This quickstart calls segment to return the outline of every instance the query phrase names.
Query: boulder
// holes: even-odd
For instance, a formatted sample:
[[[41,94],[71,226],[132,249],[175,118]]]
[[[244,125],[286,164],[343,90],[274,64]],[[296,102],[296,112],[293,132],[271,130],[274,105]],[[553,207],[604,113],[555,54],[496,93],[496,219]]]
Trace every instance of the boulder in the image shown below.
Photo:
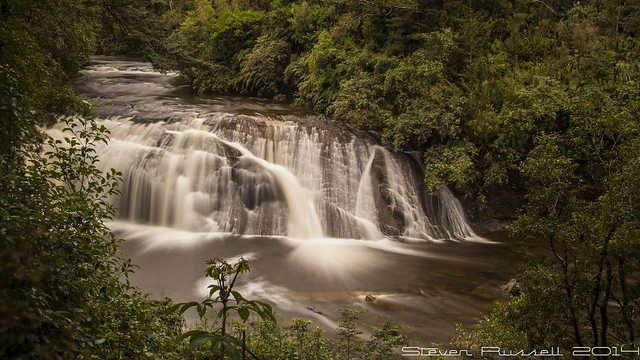
[[[514,296],[518,296],[522,294],[524,289],[523,288],[522,284],[515,279],[511,279],[508,283],[502,286],[501,285],[501,289],[509,294],[509,295]]]

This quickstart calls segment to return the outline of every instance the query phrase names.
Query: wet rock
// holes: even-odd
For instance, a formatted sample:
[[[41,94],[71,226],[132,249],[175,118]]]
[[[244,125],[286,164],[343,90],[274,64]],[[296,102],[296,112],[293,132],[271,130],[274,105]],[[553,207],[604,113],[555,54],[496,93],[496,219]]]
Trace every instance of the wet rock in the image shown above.
[[[343,237],[357,239],[362,239],[366,238],[366,234],[361,230],[355,217],[337,206],[328,202],[321,203],[323,213],[327,215],[326,217],[325,230],[327,236],[334,237]]]
[[[323,315],[323,312],[319,311],[314,308],[307,306],[307,309],[317,314],[322,315]]]
[[[523,285],[515,279],[511,279],[508,283],[502,286],[501,285],[501,289],[507,293],[512,296],[518,296],[522,294],[524,289]]]
[[[382,151],[376,150],[372,168],[373,175],[371,179],[373,189],[377,189],[373,194],[376,212],[379,224],[378,225],[383,234],[390,237],[402,235],[405,227],[403,209],[400,204],[396,204],[393,199],[393,195],[389,188],[388,178],[391,174],[387,174],[387,165]]]
[[[370,302],[374,303],[376,301],[376,297],[375,297],[371,295],[367,295],[365,296],[365,300],[366,302]]]

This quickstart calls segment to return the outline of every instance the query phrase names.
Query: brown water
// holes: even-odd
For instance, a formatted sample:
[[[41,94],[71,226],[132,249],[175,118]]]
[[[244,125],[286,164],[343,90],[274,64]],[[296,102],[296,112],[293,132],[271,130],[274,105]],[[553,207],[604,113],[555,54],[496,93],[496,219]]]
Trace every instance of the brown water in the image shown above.
[[[520,261],[520,255],[510,243],[485,244],[460,242],[409,244],[388,240],[370,241],[335,239],[297,240],[281,237],[239,236],[180,232],[170,229],[115,222],[112,227],[115,232],[127,240],[121,248],[141,267],[131,277],[132,282],[159,298],[167,296],[179,302],[203,299],[207,283],[203,277],[206,260],[214,257],[235,258],[242,256],[249,260],[252,271],[241,278],[239,290],[245,297],[268,301],[276,308],[284,322],[293,317],[304,317],[331,332],[336,329],[337,309],[345,306],[357,309],[370,309],[361,316],[362,321],[372,325],[391,317],[406,326],[405,332],[416,346],[426,346],[432,343],[448,344],[456,322],[468,324],[477,323],[485,312],[489,311],[494,301],[507,298],[500,286],[507,282]],[[364,300],[367,294],[377,298],[374,303]]]

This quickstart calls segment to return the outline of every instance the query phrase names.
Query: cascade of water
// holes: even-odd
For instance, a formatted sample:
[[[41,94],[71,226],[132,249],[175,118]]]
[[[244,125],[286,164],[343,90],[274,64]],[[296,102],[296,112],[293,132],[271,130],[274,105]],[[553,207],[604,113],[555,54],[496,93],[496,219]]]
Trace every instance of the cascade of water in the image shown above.
[[[369,195],[373,193],[372,176],[372,167],[375,157],[375,147],[374,150],[370,156],[361,177],[358,188],[355,215],[375,223],[377,219],[375,212],[375,204],[372,197]]]
[[[375,203],[373,196],[373,189],[372,168],[375,157],[375,151],[376,147],[373,147],[371,154],[361,176],[358,188],[356,204],[355,214],[358,219],[358,225],[364,232],[368,240],[380,239],[384,237],[376,225],[378,222]]]
[[[383,156],[386,172],[386,181],[388,192],[387,198],[390,202],[390,210],[401,214],[404,225],[404,230],[401,234],[407,237],[421,238],[427,235],[431,238],[436,233],[435,228],[430,222],[422,207],[422,203],[417,193],[418,185],[414,183],[412,175],[398,163],[396,159],[392,157],[389,151],[381,147],[377,147]]]
[[[439,198],[441,203],[439,216],[439,220],[443,228],[448,234],[450,238],[461,239],[475,239],[479,238],[467,223],[465,217],[460,201],[453,195],[449,189],[445,188],[439,191]]]
[[[237,145],[219,139],[215,134],[180,124],[155,123],[151,124],[136,124],[129,120],[104,122],[111,130],[113,140],[110,145],[101,150],[104,168],[117,168],[123,172],[122,195],[115,200],[120,209],[120,216],[133,221],[144,222],[194,231],[214,231],[259,234],[272,234],[281,235],[286,233],[286,222],[285,207],[281,202],[280,188],[269,171],[253,162],[241,158]]]
[[[444,188],[436,198],[425,195],[421,183],[421,168],[400,154],[395,154],[369,140],[336,128],[317,115],[264,115],[254,112],[250,115],[221,109],[217,104],[174,104],[161,99],[149,105],[149,96],[163,97],[172,92],[171,77],[152,73],[146,68],[125,67],[123,71],[112,68],[85,71],[93,82],[107,84],[120,71],[128,76],[137,71],[143,72],[154,86],[143,86],[144,96],[134,96],[123,83],[116,86],[115,95],[86,83],[79,88],[86,88],[102,106],[103,124],[110,129],[112,142],[99,150],[105,168],[116,168],[123,173],[122,194],[113,200],[119,208],[121,217],[131,221],[154,224],[191,231],[230,232],[241,234],[280,235],[302,238],[332,237],[378,239],[388,236],[425,239],[444,238],[464,239],[476,236],[466,222],[460,204],[448,190]],[[107,80],[101,78],[101,71],[106,74]]]
[[[314,238],[321,238],[324,236],[321,224],[313,206],[313,203],[308,200],[303,189],[296,178],[286,168],[271,163],[255,156],[245,148],[238,144],[230,143],[230,145],[239,150],[243,155],[259,164],[270,171],[283,191],[288,210],[289,224],[288,235],[297,238],[307,239]]]

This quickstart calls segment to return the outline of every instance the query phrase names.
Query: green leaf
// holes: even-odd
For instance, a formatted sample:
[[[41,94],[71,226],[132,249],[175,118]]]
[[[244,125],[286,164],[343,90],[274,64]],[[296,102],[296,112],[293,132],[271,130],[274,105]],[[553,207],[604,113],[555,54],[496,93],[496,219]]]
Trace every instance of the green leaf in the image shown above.
[[[208,288],[210,289],[209,294],[210,298],[214,294],[220,290],[220,286],[213,284],[211,285],[209,285]]]
[[[195,334],[191,336],[190,337],[189,346],[192,348],[197,348],[207,343],[214,343],[218,341],[219,337],[217,334],[213,334],[206,332],[202,332],[204,333]]]
[[[238,311],[238,313],[240,317],[243,321],[247,321],[248,317],[249,317],[250,313],[249,309],[245,308],[239,308]]]
[[[231,292],[233,296],[237,303],[245,299],[243,297],[238,291],[233,291]]]
[[[178,340],[181,341],[191,337],[203,334],[209,334],[209,332],[202,330],[197,329],[195,330],[191,330],[182,334],[178,337]]]
[[[196,306],[196,307],[199,317],[202,318],[205,316],[206,312],[206,305],[203,303],[201,303]]]
[[[179,314],[182,314],[188,309],[195,306],[199,306],[197,305],[201,304],[195,301],[190,301],[192,302],[178,304],[175,306],[180,306],[180,309]]]

